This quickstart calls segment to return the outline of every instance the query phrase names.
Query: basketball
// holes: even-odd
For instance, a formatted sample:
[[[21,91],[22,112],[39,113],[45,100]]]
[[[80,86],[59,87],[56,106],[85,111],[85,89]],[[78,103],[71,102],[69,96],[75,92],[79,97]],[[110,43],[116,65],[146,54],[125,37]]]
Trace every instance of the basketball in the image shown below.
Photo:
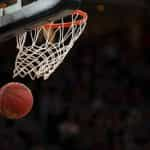
[[[15,82],[11,82],[3,86],[0,90],[0,112],[1,116],[2,116],[9,119],[19,119],[25,116],[31,111],[33,104],[33,97],[31,92],[30,89],[23,84]]]

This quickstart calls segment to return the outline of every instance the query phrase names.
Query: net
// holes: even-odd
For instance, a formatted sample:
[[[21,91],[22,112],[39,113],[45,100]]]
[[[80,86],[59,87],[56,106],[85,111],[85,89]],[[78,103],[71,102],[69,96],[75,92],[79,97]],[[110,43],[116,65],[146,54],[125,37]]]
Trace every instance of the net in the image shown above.
[[[49,77],[63,61],[66,56],[77,40],[83,32],[86,26],[87,20],[87,15],[84,11],[77,10],[70,15],[71,16],[65,17],[56,22],[51,23],[47,23],[46,25],[39,27],[37,27],[31,31],[26,31],[28,32],[21,33],[16,36],[17,42],[17,48],[19,51],[16,58],[14,71],[13,72],[13,77],[19,76],[23,78],[28,75],[30,76],[32,80],[37,79],[42,77],[45,80],[49,78]]]

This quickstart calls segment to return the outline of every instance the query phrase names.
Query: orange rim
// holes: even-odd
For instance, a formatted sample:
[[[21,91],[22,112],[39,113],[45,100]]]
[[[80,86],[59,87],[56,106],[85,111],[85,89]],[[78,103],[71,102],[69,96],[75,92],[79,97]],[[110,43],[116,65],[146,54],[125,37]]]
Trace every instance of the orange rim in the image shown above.
[[[76,10],[70,15],[78,15],[82,17],[83,18],[76,21],[63,23],[49,23],[44,25],[45,28],[48,29],[50,28],[55,29],[60,27],[63,28],[61,27],[65,28],[69,28],[72,24],[74,25],[78,25],[78,26],[83,24],[87,21],[88,17],[87,13],[80,10]]]

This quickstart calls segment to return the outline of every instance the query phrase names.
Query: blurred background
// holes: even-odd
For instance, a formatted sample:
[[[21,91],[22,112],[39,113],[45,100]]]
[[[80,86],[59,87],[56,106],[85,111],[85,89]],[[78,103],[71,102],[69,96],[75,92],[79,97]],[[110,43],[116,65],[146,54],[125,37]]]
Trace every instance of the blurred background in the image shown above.
[[[14,63],[17,52],[15,38],[9,41],[0,44],[0,86],[12,81],[21,82],[29,86],[33,93],[34,97],[34,106],[32,111],[26,118],[16,121],[12,121],[0,118],[0,150],[89,150],[150,150],[150,91],[150,68],[149,63],[150,51],[150,18],[148,8],[143,9],[142,0],[132,4],[124,3],[115,3],[107,1],[95,0],[84,0],[81,9],[86,11],[89,15],[88,25],[84,33],[70,52],[62,64],[47,81],[41,80],[43,79],[32,81],[28,78],[23,79],[19,78],[12,79]],[[147,7],[149,2],[144,1]]]

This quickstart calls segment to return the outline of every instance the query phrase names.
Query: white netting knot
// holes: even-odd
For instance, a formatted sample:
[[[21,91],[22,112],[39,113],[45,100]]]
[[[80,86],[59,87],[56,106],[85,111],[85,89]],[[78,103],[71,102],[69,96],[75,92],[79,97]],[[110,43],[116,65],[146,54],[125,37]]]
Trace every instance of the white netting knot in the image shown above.
[[[72,14],[71,19],[72,24],[68,27],[66,28],[64,25],[64,19],[61,19],[61,22],[57,28],[53,28],[51,27],[47,28],[44,26],[33,29],[35,30],[30,31],[17,35],[16,40],[17,38],[17,47],[19,50],[18,54],[16,58],[14,72],[14,77],[18,76],[23,77],[24,77],[28,75],[34,80],[34,79],[42,77],[46,80],[55,70],[62,62],[69,51],[73,46],[76,40],[77,40],[84,30],[86,25],[86,21],[85,20],[77,24],[73,23],[77,21],[82,17],[77,13],[76,14]]]

